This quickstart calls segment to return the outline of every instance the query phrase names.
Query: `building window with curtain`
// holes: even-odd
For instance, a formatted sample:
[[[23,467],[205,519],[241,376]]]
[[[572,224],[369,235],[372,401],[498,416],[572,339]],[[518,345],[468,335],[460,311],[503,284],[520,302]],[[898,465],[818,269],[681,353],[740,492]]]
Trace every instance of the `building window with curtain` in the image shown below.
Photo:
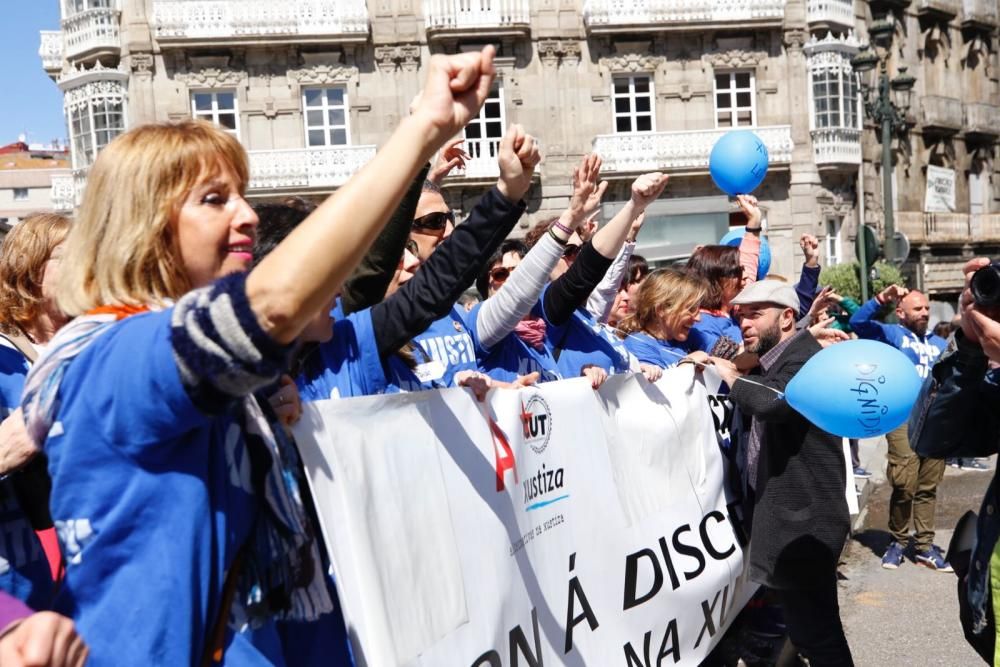
[[[653,86],[650,76],[637,74],[633,75],[614,76],[612,83],[613,123],[614,133],[652,132],[655,126],[653,112]]]
[[[842,219],[836,218],[828,218],[826,222],[826,236],[825,240],[826,260],[827,266],[833,266],[841,263],[841,241]]]

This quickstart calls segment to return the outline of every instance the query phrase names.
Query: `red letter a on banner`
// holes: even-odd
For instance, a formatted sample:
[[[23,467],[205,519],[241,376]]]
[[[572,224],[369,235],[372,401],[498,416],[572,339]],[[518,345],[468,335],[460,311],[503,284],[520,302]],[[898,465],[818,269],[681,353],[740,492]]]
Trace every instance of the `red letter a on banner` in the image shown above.
[[[490,426],[493,436],[493,441],[496,460],[497,488],[497,492],[501,492],[505,490],[505,485],[504,481],[505,473],[508,469],[514,472],[515,485],[518,481],[515,457],[506,436],[496,423],[490,418]]]

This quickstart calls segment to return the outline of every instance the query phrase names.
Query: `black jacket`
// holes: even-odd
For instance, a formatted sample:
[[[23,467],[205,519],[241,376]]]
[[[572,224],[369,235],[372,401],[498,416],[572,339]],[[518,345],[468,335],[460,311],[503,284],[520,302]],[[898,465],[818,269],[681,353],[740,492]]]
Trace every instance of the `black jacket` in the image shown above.
[[[751,579],[775,589],[806,589],[816,587],[816,581],[835,569],[849,531],[849,515],[845,497],[846,471],[841,439],[812,424],[785,401],[783,394],[786,386],[799,370],[821,347],[808,332],[800,332],[780,355],[768,371],[734,383],[730,397],[745,416],[755,416],[764,423],[758,462],[749,558]]]

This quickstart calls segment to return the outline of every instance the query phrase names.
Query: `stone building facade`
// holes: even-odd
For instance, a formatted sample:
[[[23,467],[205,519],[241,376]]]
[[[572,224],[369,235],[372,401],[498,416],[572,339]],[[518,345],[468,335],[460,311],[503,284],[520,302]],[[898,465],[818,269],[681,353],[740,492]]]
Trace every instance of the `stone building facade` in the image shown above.
[[[652,206],[640,243],[642,253],[660,263],[685,257],[696,244],[713,242],[727,231],[731,202],[715,188],[708,175],[708,155],[715,140],[731,127],[753,128],[769,147],[771,169],[757,193],[765,210],[774,257],[772,271],[794,277],[800,263],[797,237],[807,231],[823,238],[826,264],[851,258],[857,220],[877,215],[876,168],[865,161],[866,184],[860,185],[862,158],[872,151],[863,135],[857,80],[848,62],[860,44],[854,32],[871,14],[867,3],[848,0],[275,0],[62,0],[62,30],[42,34],[42,63],[64,93],[77,191],[96,152],[127,127],[143,122],[199,116],[218,123],[237,135],[251,156],[253,197],[319,196],[334,190],[369,158],[407,110],[431,55],[496,44],[498,76],[492,98],[465,133],[470,165],[445,183],[451,205],[462,211],[496,178],[495,152],[505,124],[519,123],[542,140],[545,157],[523,227],[557,213],[567,201],[572,166],[588,151],[597,150],[605,160],[604,176],[611,181],[604,217],[627,197],[630,180],[640,173],[656,169],[672,174],[669,196]],[[996,113],[995,20],[983,52],[991,76],[974,98]],[[951,160],[966,159],[964,136],[994,146],[993,121],[968,134],[961,102],[959,127],[946,139],[963,147]],[[947,56],[957,71],[964,66],[965,8],[948,25],[955,44]],[[915,6],[902,12],[912,36],[905,49],[915,51],[922,17]],[[957,94],[944,73],[925,94]],[[907,212],[914,195],[903,188],[900,210]],[[913,0],[944,4],[963,0]]]

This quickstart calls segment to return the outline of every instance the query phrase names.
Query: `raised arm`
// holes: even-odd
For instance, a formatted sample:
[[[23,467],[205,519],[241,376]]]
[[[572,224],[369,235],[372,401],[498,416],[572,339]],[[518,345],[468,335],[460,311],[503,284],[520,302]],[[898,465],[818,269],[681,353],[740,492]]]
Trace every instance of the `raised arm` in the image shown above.
[[[887,303],[898,302],[908,291],[905,287],[891,285],[864,304],[851,316],[849,323],[852,329],[861,338],[871,339],[893,344],[893,338],[890,334],[890,328],[885,324],[875,319],[882,306]]]
[[[737,195],[737,202],[747,218],[746,228],[739,247],[740,263],[743,268],[743,283],[744,287],[757,281],[762,229],[761,225],[762,215],[756,198],[751,195]]]
[[[567,209],[534,246],[494,296],[487,299],[475,313],[480,340],[484,348],[488,350],[505,338],[534,307],[552,271],[556,266],[571,235],[599,205],[607,182],[598,183],[601,160],[597,155],[587,155],[574,171],[573,178],[574,191]]]
[[[511,231],[525,210],[525,204],[521,199],[529,189],[533,172],[541,158],[536,141],[518,125],[509,128],[502,141],[498,158],[501,175],[496,187],[487,192],[477,203],[464,223],[457,226],[453,232],[431,255],[414,276],[393,295],[372,309],[373,327],[380,356],[385,357],[395,352],[399,347],[450,311],[456,300],[481,271],[484,260],[493,254]]]
[[[495,73],[493,64],[494,48],[488,45],[482,52],[432,57],[424,90],[413,114],[405,119],[373,159],[319,207],[249,274],[245,288],[250,305],[262,329],[278,343],[291,343],[339,289],[376,237],[419,170],[448,138],[454,135],[476,115],[488,95]]]
[[[424,182],[430,168],[426,164],[413,180],[390,219],[349,279],[344,284],[341,300],[345,315],[371,306],[383,300],[410,233],[412,223],[421,194]]]
[[[645,220],[645,213],[641,213],[632,223],[630,231],[619,253],[601,281],[588,298],[586,307],[589,313],[598,321],[606,322],[621,284],[630,259],[636,249],[636,238]]]
[[[800,306],[800,317],[804,317],[809,311],[815,298],[821,270],[819,263],[818,239],[814,236],[809,234],[802,234],[799,242],[805,259],[802,268],[799,281],[796,285],[796,292],[799,298]]]

